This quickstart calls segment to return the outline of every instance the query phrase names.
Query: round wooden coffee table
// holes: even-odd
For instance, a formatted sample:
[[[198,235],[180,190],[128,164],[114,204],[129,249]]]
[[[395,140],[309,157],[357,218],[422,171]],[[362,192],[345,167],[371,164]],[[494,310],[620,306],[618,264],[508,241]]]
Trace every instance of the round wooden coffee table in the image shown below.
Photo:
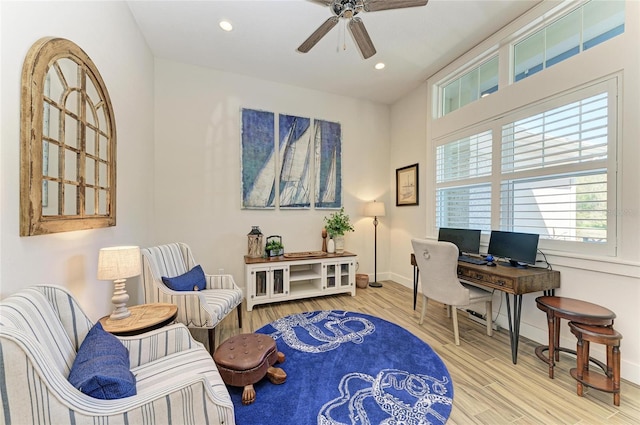
[[[535,352],[538,357],[549,365],[549,377],[553,379],[554,375],[554,371],[555,361],[559,361],[559,355],[560,351],[576,354],[575,350],[564,348],[559,346],[560,332],[560,319],[564,319],[578,323],[589,325],[602,326],[612,326],[616,315],[613,311],[599,305],[580,300],[556,296],[543,296],[536,298],[536,303],[538,308],[546,313],[547,317],[549,338],[549,345],[536,347]],[[589,359],[593,362],[606,371],[606,365],[595,359]],[[548,350],[548,357],[543,353]]]
[[[166,326],[175,320],[177,316],[177,306],[173,304],[163,303],[152,303],[133,306],[128,308],[131,313],[129,317],[123,319],[115,320],[110,319],[110,316],[105,316],[99,320],[102,325],[104,330],[115,335],[124,336],[129,336],[136,335]]]

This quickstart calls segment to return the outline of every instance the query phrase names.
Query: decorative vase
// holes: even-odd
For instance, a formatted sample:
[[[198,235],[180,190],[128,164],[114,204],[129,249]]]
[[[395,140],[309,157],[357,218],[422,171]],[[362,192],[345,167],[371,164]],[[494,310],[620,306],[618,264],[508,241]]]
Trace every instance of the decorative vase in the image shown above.
[[[340,254],[344,253],[344,235],[335,235],[334,237],[335,251],[336,254]]]
[[[335,244],[334,239],[329,239],[329,240],[327,244],[327,252],[330,253],[330,254],[335,252]]]

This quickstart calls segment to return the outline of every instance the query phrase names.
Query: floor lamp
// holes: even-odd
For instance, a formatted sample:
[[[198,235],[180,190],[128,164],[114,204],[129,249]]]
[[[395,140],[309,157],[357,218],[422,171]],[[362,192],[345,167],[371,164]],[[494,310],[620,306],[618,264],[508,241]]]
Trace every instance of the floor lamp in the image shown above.
[[[373,220],[374,228],[374,281],[368,284],[373,287],[382,287],[383,285],[377,281],[377,233],[378,217],[385,216],[385,207],[383,202],[378,202],[374,201],[366,204],[365,207],[365,216],[374,217],[374,222]]]

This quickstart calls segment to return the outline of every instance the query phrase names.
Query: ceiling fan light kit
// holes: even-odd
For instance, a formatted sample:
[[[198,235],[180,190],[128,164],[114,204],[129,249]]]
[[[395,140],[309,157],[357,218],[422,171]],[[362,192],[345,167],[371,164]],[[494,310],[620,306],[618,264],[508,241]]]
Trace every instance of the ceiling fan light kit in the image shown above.
[[[367,59],[375,54],[376,50],[362,20],[355,16],[361,12],[373,12],[377,11],[403,8],[425,6],[429,0],[310,0],[316,3],[320,3],[329,7],[334,15],[328,19],[322,24],[299,46],[297,50],[302,53],[307,53],[339,22],[340,18],[349,19],[348,26],[353,39],[364,59]]]

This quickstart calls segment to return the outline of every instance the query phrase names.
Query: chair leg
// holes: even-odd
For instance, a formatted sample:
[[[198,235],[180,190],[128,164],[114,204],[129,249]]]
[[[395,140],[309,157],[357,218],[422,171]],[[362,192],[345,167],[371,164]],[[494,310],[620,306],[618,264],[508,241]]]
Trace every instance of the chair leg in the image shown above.
[[[239,328],[242,329],[242,304],[241,304],[237,306],[237,311]]]
[[[457,314],[457,308],[454,306],[450,306],[453,320],[454,336],[455,341],[455,345],[459,346],[460,345],[459,336],[458,319]]]
[[[209,349],[210,355],[213,357],[215,350],[215,328],[210,328],[208,329]]]
[[[423,295],[423,299],[421,315],[419,323],[421,326],[423,323],[426,311],[427,303],[428,303],[428,299],[427,297]]]
[[[488,301],[484,304],[486,304],[486,319],[487,333],[488,337],[493,335],[492,322],[492,301]]]

